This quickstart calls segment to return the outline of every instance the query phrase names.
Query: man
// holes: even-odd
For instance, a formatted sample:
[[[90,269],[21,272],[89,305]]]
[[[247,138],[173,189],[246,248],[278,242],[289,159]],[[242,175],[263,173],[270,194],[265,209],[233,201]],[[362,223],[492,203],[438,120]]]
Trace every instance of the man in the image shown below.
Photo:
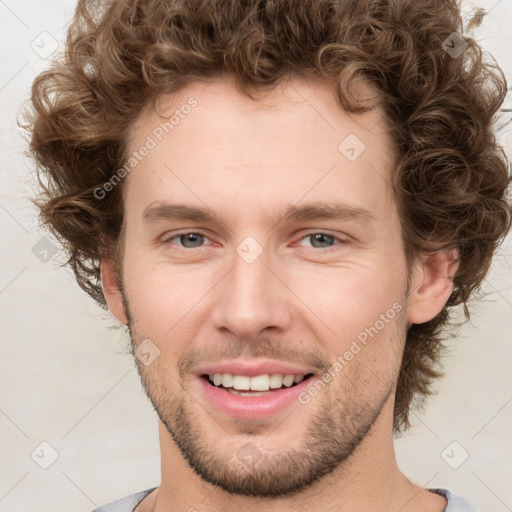
[[[480,61],[477,43],[460,35],[460,14],[455,3],[443,1],[403,2],[259,1],[122,0],[108,3],[80,2],[67,41],[66,58],[35,79],[32,97],[32,153],[49,183],[39,199],[42,218],[64,242],[80,286],[129,328],[135,360],[144,388],[159,417],[162,477],[160,485],[104,506],[97,511],[349,511],[458,512],[475,510],[467,501],[444,488],[425,489],[408,479],[396,465],[392,436],[407,429],[411,402],[429,396],[451,307],[466,303],[486,275],[493,253],[510,228],[510,208],[505,199],[508,178],[506,160],[491,131],[491,123],[507,89],[500,70]]]

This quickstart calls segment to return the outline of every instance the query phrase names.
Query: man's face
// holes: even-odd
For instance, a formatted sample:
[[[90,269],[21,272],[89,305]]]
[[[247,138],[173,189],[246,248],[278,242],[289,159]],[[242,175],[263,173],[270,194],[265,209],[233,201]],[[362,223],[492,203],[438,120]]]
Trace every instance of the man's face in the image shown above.
[[[159,118],[154,112],[144,115],[131,134],[130,151],[148,144],[148,135],[157,143],[127,177],[124,202],[126,227],[122,278],[123,300],[134,348],[141,344],[158,357],[146,366],[144,358],[136,359],[143,384],[161,420],[192,468],[205,480],[233,493],[271,497],[303,489],[345,462],[369,433],[381,428],[389,436],[394,393],[407,327],[407,272],[397,211],[389,184],[392,145],[377,111],[354,119],[337,105],[332,92],[324,85],[295,80],[291,86],[282,85],[262,100],[243,98],[229,82],[189,86],[172,99]],[[237,387],[249,382],[269,384],[265,377],[250,381],[247,376],[288,374],[312,376],[292,387],[240,396],[207,382],[206,373],[234,374]],[[286,217],[288,208],[298,209],[311,204],[340,206],[339,218],[302,216]],[[167,204],[206,209],[212,220],[169,216],[171,209],[155,208]],[[179,109],[170,132],[159,142],[153,131]],[[197,103],[193,108],[182,108],[193,95]],[[270,363],[289,366],[278,371]]]

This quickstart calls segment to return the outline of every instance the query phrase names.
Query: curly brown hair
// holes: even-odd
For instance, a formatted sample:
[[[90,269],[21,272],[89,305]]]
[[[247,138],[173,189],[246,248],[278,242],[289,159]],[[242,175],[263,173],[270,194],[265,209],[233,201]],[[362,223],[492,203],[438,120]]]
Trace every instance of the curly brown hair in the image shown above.
[[[128,134],[139,115],[165,94],[175,93],[194,81],[208,81],[223,74],[233,77],[239,91],[253,99],[253,92],[270,90],[288,77],[323,80],[332,85],[338,104],[355,115],[370,110],[350,92],[359,78],[379,90],[379,100],[395,143],[396,165],[392,174],[392,183],[401,219],[402,235],[409,268],[418,255],[454,245],[459,248],[459,267],[453,279],[454,289],[442,312],[430,321],[409,327],[396,393],[394,417],[395,434],[408,428],[410,407],[419,406],[432,394],[431,383],[442,374],[437,368],[453,306],[463,304],[465,316],[469,320],[468,301],[484,280],[495,252],[511,227],[511,209],[505,198],[509,182],[508,161],[493,132],[494,117],[506,95],[507,85],[503,72],[466,32],[457,0],[167,0],[80,0],[68,31],[65,52],[53,60],[51,67],[34,78],[30,102],[22,115],[30,134],[29,154],[35,159],[41,192],[35,200],[43,224],[60,240],[79,284],[102,308],[107,309],[100,278],[100,259],[121,254],[123,229],[122,186],[115,187],[102,199],[94,194],[126,161]],[[468,48],[459,56],[447,51],[457,41]]]

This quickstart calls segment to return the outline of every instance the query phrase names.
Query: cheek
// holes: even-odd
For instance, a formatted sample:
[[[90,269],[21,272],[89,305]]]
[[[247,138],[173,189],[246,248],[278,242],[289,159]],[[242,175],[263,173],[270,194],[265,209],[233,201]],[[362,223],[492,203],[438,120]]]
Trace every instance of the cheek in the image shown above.
[[[214,285],[218,280],[217,273],[210,268],[204,268],[188,266],[181,267],[174,265],[151,262],[144,255],[133,252],[130,257],[125,259],[124,282],[125,290],[129,300],[131,312],[136,319],[140,330],[144,329],[147,334],[151,331],[161,338],[178,322],[185,318],[189,319],[194,317],[194,310],[200,306],[200,301]]]
[[[334,332],[337,339],[345,339],[355,337],[367,327],[371,327],[380,319],[380,315],[385,315],[387,320],[394,319],[397,312],[406,306],[401,304],[403,289],[405,283],[403,275],[399,277],[384,266],[355,264],[336,268],[324,268],[315,273],[288,275],[290,287],[303,302]],[[388,328],[388,322],[381,330]],[[297,307],[304,308],[299,302]]]

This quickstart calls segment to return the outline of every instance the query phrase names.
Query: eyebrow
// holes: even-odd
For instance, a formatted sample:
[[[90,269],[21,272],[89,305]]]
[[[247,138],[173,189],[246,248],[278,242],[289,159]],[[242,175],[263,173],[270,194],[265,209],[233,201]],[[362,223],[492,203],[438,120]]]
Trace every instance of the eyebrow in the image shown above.
[[[345,220],[354,219],[366,224],[370,223],[376,219],[375,215],[366,209],[345,204],[328,201],[314,202],[301,205],[290,205],[277,222],[284,220],[290,222],[320,220]],[[219,221],[218,217],[209,209],[207,208],[182,204],[175,204],[163,202],[158,202],[150,205],[145,209],[142,215],[142,221],[145,223],[151,223],[163,220],[185,220],[197,222],[212,222]]]
[[[300,221],[323,220],[347,220],[354,219],[366,224],[376,220],[376,216],[368,210],[362,208],[340,203],[329,201],[312,202],[301,205],[290,205],[279,219],[278,222],[282,221],[295,222]],[[175,204],[164,202],[155,202],[144,209],[142,216],[143,223],[151,223],[163,220],[183,220],[210,223],[220,220],[209,208],[188,205],[184,204]]]

